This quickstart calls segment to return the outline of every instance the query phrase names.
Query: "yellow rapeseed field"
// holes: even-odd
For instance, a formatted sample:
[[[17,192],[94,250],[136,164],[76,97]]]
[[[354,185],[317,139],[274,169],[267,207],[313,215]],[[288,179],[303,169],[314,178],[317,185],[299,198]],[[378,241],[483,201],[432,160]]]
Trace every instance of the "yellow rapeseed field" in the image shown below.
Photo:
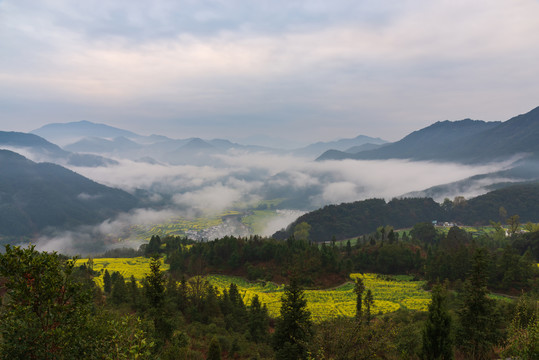
[[[332,289],[324,290],[305,290],[308,307],[314,321],[319,322],[329,318],[341,316],[351,317],[355,316],[356,296],[353,290],[354,286],[353,281],[358,277],[362,278],[367,289],[372,291],[374,299],[372,314],[382,314],[392,312],[402,308],[421,311],[426,311],[430,302],[430,294],[422,288],[425,282],[419,281],[399,280],[398,277],[386,277],[375,274],[350,274],[351,282]],[[221,291],[229,287],[231,283],[235,283],[246,304],[250,303],[255,294],[259,296],[260,301],[265,304],[271,317],[278,317],[281,304],[281,298],[286,287],[269,282],[249,282],[243,278],[220,275],[205,276],[207,281]],[[97,273],[94,280],[98,286],[103,287],[103,279],[104,271],[108,270],[110,274],[116,270],[127,280],[133,275],[139,283],[149,272],[150,259],[145,257],[136,257],[134,258],[101,258],[93,259],[93,268]],[[87,263],[90,259],[78,259],[77,264]],[[162,270],[167,270],[168,266],[162,258]]]
[[[417,281],[408,281],[392,279],[386,279],[375,274],[351,274],[351,279],[362,277],[367,289],[372,291],[374,299],[373,314],[386,313],[392,312],[402,308],[421,311],[426,311],[430,302],[430,294],[421,288],[425,282]],[[312,315],[313,320],[318,322],[332,317],[345,316],[350,317],[355,316],[356,296],[353,290],[355,284],[351,282],[330,290],[306,290],[305,294],[308,304],[308,308]],[[250,283],[242,278],[219,275],[213,275],[205,278],[220,290],[228,288],[231,282],[236,284],[246,304],[250,303],[251,299],[257,294],[261,302],[267,305],[270,316],[275,317],[279,316],[281,298],[284,290],[284,286],[266,282]]]
[[[108,270],[109,274],[115,272],[119,272],[127,281],[133,275],[139,283],[149,272],[150,270],[149,264],[151,259],[144,257],[135,257],[133,258],[100,258],[92,259],[93,263],[93,270],[99,274],[94,277],[94,283],[102,288],[103,286],[103,278],[105,270]],[[162,257],[161,262],[162,262],[161,269],[166,271],[170,265],[164,263],[164,259]],[[77,259],[77,265],[87,263],[89,259]]]

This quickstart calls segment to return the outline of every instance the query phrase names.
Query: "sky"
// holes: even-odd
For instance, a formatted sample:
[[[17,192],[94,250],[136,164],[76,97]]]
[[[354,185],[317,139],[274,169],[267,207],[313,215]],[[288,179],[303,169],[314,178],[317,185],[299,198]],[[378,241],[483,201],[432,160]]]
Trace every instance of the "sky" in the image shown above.
[[[260,135],[283,138],[292,143],[302,144],[365,135],[396,141],[409,133],[438,121],[470,118],[491,121],[503,121],[539,106],[539,0],[386,0],[334,0],[330,1],[258,0],[114,0],[0,0],[0,131],[30,131],[48,123],[87,120],[132,130],[144,135],[161,134],[179,138],[191,137],[240,139]]]

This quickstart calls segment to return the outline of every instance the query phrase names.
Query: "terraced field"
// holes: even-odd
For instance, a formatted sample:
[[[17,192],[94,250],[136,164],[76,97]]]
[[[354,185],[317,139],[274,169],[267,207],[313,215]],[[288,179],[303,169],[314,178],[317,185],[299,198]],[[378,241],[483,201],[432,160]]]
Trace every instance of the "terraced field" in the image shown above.
[[[424,282],[414,281],[404,277],[384,278],[374,274],[351,274],[351,279],[362,277],[367,288],[373,292],[374,302],[373,313],[388,313],[403,308],[422,311],[426,311],[430,300],[430,294],[422,289]],[[305,290],[308,306],[314,320],[318,322],[332,317],[343,316],[351,317],[355,315],[356,296],[353,290],[354,284],[350,282],[334,289],[326,290]],[[275,317],[279,316],[281,295],[283,295],[284,287],[269,282],[251,283],[242,278],[219,275],[213,275],[206,278],[211,284],[222,290],[229,287],[230,282],[235,283],[247,304],[248,304],[256,293],[262,302],[267,305],[270,316]]]
[[[306,298],[314,321],[319,322],[332,317],[343,316],[351,317],[355,315],[356,296],[353,291],[354,285],[352,281],[358,277],[362,278],[367,288],[372,291],[374,299],[374,305],[372,309],[373,314],[394,312],[400,308],[422,311],[426,311],[430,300],[430,294],[422,289],[424,281],[411,281],[411,277],[403,276],[386,277],[375,274],[350,274],[351,282],[332,289],[324,290],[305,290]],[[233,283],[237,285],[245,303],[249,304],[256,293],[259,297],[260,301],[267,305],[270,316],[275,317],[279,316],[282,295],[286,287],[269,282],[249,282],[243,278],[221,275],[206,276],[206,280],[221,291]],[[99,287],[103,287],[103,279],[104,271],[107,270],[111,273],[117,271],[128,280],[132,274],[139,282],[148,274],[150,259],[142,257],[134,258],[101,258],[93,259],[93,269],[100,274],[93,279]],[[87,263],[89,259],[78,259],[77,264]],[[162,262],[162,270],[168,269],[168,264]]]

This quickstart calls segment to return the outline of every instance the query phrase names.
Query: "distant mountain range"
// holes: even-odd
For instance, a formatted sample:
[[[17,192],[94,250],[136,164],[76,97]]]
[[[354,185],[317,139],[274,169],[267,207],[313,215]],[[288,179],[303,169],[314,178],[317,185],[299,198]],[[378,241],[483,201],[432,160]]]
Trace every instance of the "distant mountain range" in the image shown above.
[[[135,139],[143,137],[130,131],[121,129],[104,124],[99,124],[84,120],[83,121],[64,123],[56,123],[48,124],[40,128],[33,130],[31,133],[63,146],[77,141],[83,138],[90,138],[92,137],[110,139],[120,137]]]
[[[367,149],[388,143],[384,140],[379,138],[374,138],[363,135],[360,135],[354,138],[342,139],[329,142],[318,142],[299,149],[293,150],[292,153],[297,156],[316,157],[328,150],[331,149],[342,151],[355,151],[356,148],[363,149]]]
[[[58,163],[63,165],[82,166],[88,167],[103,166],[117,164],[115,160],[108,159],[98,155],[74,153],[63,149],[56,145],[36,135],[32,134],[17,132],[8,132],[0,131],[0,149],[5,149],[28,155],[37,160]]]
[[[366,160],[395,159],[403,159],[437,161],[449,161],[470,164],[504,160],[517,156],[539,158],[539,107],[527,113],[510,119],[504,122],[487,122],[467,119],[459,121],[448,121],[438,122],[426,128],[413,132],[399,141],[376,149],[363,151],[353,154],[341,151],[332,150],[321,155],[318,160],[362,159]]]
[[[138,200],[126,192],[99,184],[58,165],[49,163],[36,163],[16,153],[6,150],[0,150],[0,207],[0,237],[29,237],[49,227],[67,227],[85,224],[94,224],[104,220],[121,211],[127,211],[137,206]]]
[[[142,158],[149,158],[155,161],[172,164],[218,165],[219,161],[215,159],[214,155],[223,153],[223,151],[236,150],[246,152],[267,152],[279,154],[290,154],[314,159],[329,149],[345,150],[350,148],[369,149],[388,143],[381,139],[360,135],[354,138],[337,140],[329,142],[319,142],[305,147],[292,150],[279,149],[256,145],[243,145],[224,139],[217,139],[207,140],[198,138],[176,139],[158,135],[144,136],[125,130],[88,121],[79,122],[58,123],[46,125],[31,132],[55,143],[62,144],[64,149],[74,153],[82,153],[97,154],[105,156],[125,158],[138,161]]]

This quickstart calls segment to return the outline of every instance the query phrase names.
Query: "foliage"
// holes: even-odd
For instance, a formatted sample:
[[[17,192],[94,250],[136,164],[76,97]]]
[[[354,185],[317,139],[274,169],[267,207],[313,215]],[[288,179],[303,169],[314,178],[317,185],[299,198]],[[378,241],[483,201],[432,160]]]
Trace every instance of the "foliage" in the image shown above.
[[[530,360],[539,358],[539,306],[537,300],[523,295],[518,302],[514,317],[508,329],[508,340],[503,353],[504,357],[512,357],[524,360]]]
[[[422,334],[423,344],[423,355],[425,359],[433,359],[448,360],[453,358],[451,335],[451,318],[446,307],[444,289],[439,285],[435,285],[432,290],[432,300],[429,306],[428,317]]]
[[[317,325],[315,335],[311,343],[311,354],[316,355],[316,359],[368,360],[371,359],[380,359],[397,358],[396,345],[396,325],[391,321],[380,320],[374,321],[369,324],[361,324],[353,319],[347,318],[335,318]]]
[[[498,326],[499,320],[496,315],[495,302],[487,297],[488,292],[487,287],[488,278],[487,280],[488,259],[485,249],[479,248],[474,255],[471,272],[464,285],[464,289],[462,293],[462,303],[458,311],[459,319],[459,325],[457,333],[457,342],[460,346],[461,350],[469,357],[475,359],[487,359],[493,346],[499,341]]]
[[[5,254],[0,255],[0,275],[4,278],[6,293],[0,315],[0,356],[6,359],[71,359],[84,356],[90,359],[107,358],[115,354],[115,359],[130,358],[145,359],[152,344],[146,341],[145,333],[140,329],[140,323],[128,317],[117,321],[108,316],[95,315],[91,284],[77,281],[74,276],[74,260],[65,259],[55,253],[37,252],[33,246],[25,248],[6,246]]]
[[[286,288],[282,298],[280,317],[278,320],[273,338],[273,342],[277,359],[305,359],[307,356],[307,346],[308,342],[313,335],[312,324],[310,313],[307,309],[307,303],[304,292],[294,279]]]
[[[471,225],[488,225],[490,221],[498,219],[500,207],[505,207],[510,214],[518,214],[520,222],[536,221],[539,210],[539,183],[526,184],[509,186],[468,200],[463,199],[450,204],[446,203],[441,205],[428,198],[394,199],[387,203],[381,199],[370,199],[337,205],[329,205],[301,216],[284,231],[277,232],[273,237],[284,240],[292,235],[295,228],[300,223],[305,222],[311,225],[310,239],[317,242],[328,241],[334,236],[337,240],[346,239],[373,232],[379,227],[389,224],[396,228],[407,228],[419,223],[430,223],[434,220],[459,222]]]

